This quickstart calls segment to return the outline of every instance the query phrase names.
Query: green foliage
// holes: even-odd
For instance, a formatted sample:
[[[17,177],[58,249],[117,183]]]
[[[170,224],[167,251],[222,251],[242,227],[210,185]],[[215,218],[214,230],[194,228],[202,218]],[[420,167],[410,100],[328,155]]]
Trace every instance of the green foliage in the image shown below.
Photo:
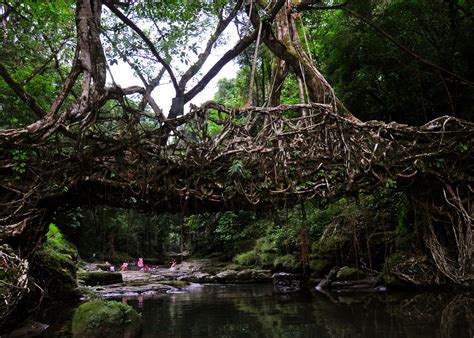
[[[404,261],[407,257],[402,253],[395,253],[386,258],[384,268],[385,271],[388,272],[394,267],[398,265],[400,263]]]
[[[280,256],[276,257],[273,262],[273,268],[277,270],[291,271],[295,271],[299,268],[299,264],[296,258],[292,255],[286,254],[288,255]]]
[[[224,78],[219,80],[217,84],[218,89],[213,99],[223,104],[230,107],[239,107],[245,104],[246,96],[248,93],[244,93],[244,88],[248,88],[248,79],[245,74],[242,68],[235,79],[228,79]]]
[[[30,274],[36,284],[40,285],[43,290],[47,291],[50,296],[57,297],[67,297],[75,294],[73,291],[77,286],[76,281],[77,257],[78,256],[77,249],[70,243],[65,240],[55,224],[51,223],[46,238],[45,242],[40,249],[36,251],[32,259]]]
[[[232,164],[228,170],[228,174],[232,177],[238,178],[249,179],[252,175],[249,169],[245,168],[245,167],[244,163],[240,160],[233,160]]]
[[[248,266],[246,267],[254,266],[257,264],[258,260],[258,256],[255,249],[253,249],[246,252],[237,255],[233,259],[235,263],[241,266]]]
[[[145,34],[156,47],[172,68],[179,69],[187,68],[195,58],[202,50],[199,42],[201,37],[210,35],[212,27],[216,24],[217,14],[231,6],[228,2],[220,1],[195,1],[191,2],[179,0],[169,1],[143,1],[130,3],[128,7],[123,9],[128,18],[135,22],[143,22],[140,26]],[[108,16],[103,22],[103,29],[107,38],[104,42],[107,57],[112,65],[128,61],[151,81],[158,71],[158,63],[148,48],[132,29],[126,26],[114,16]]]
[[[221,216],[218,221],[217,227],[216,227],[215,231],[218,240],[225,242],[232,242],[238,234],[235,230],[235,225],[237,216],[234,212],[230,211],[225,211]]]
[[[27,93],[34,98],[37,104],[44,109],[47,109],[60,89],[61,76],[67,74],[70,59],[74,52],[74,47],[66,42],[74,39],[74,12],[73,1],[40,1],[27,0],[19,2],[6,1],[15,9],[4,19],[1,39],[2,49],[0,61],[7,69],[13,79],[22,86]],[[0,129],[21,127],[34,121],[38,118],[23,101],[18,98],[0,76]]]
[[[73,249],[70,243],[66,241],[58,228],[54,223],[50,223],[49,228],[49,230],[47,234],[47,240],[45,244],[45,246],[49,248],[53,251],[66,254],[70,253]]]
[[[124,261],[134,260],[138,257],[162,257],[164,251],[179,248],[179,242],[169,236],[170,230],[179,233],[182,216],[166,214],[161,215],[141,213],[137,211],[103,207],[97,207],[92,209],[76,209],[65,214],[56,215],[56,221],[60,226],[62,230],[77,246],[83,258],[88,259],[97,259],[120,264]]]
[[[320,277],[324,276],[332,269],[334,265],[334,261],[331,259],[317,258],[313,258],[311,259],[310,260],[310,268],[313,273],[317,276],[321,276]]]
[[[391,178],[387,178],[386,180],[385,178],[385,187],[390,189],[395,188],[396,188],[397,184],[396,180],[395,180]]]
[[[273,268],[273,263],[275,259],[278,255],[279,250],[275,242],[267,237],[263,237],[258,239],[256,245],[255,250],[258,256],[257,264],[264,268]]]
[[[467,144],[461,143],[460,142],[457,146],[458,150],[462,153],[463,153],[467,152],[469,148]]]
[[[310,265],[314,272],[320,275],[327,273],[330,268],[335,265],[367,266],[372,269],[379,269],[383,266],[385,256],[398,249],[407,249],[416,237],[416,232],[412,229],[410,206],[405,196],[391,189],[381,188],[374,191],[373,194],[361,195],[356,199],[344,198],[315,211],[312,216],[307,216],[313,220],[313,225],[316,231],[312,234],[311,257]]]
[[[20,179],[22,175],[26,173],[27,166],[26,162],[28,159],[28,155],[26,151],[18,149],[11,149],[10,152],[12,156],[13,165],[12,170],[17,173],[16,179]]]
[[[365,120],[375,119],[392,120],[404,123],[421,124],[436,117],[449,114],[472,120],[474,116],[472,100],[474,92],[472,86],[456,84],[448,74],[420,62],[421,58],[456,74],[465,79],[472,80],[474,56],[472,46],[474,35],[472,28],[474,22],[467,3],[462,1],[429,1],[396,0],[392,1],[360,1],[350,2],[347,6],[364,17],[389,35],[406,48],[421,57],[416,58],[403,51],[374,28],[344,11],[317,11],[305,16],[307,31],[313,50],[321,64],[323,72],[335,88],[337,94],[353,113]]]

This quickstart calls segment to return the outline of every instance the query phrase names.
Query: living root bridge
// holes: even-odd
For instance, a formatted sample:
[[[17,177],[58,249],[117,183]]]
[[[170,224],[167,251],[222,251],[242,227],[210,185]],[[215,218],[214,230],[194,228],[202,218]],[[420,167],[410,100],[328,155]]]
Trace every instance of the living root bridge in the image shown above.
[[[179,118],[156,122],[150,127],[151,118],[144,124],[133,122],[104,125],[84,130],[78,126],[60,127],[45,140],[41,136],[16,130],[1,131],[0,236],[4,270],[11,266],[28,266],[28,259],[43,236],[55,210],[87,204],[103,204],[159,212],[172,211],[199,212],[231,208],[247,208],[254,205],[267,206],[284,202],[335,196],[370,190],[378,186],[398,186],[411,196],[426,225],[425,242],[438,269],[454,283],[467,284],[471,278],[473,202],[471,198],[474,186],[473,163],[474,124],[448,116],[439,118],[421,127],[411,127],[395,123],[369,122],[364,123],[335,114],[332,106],[323,104],[282,105],[270,108],[228,108],[214,102],[207,102],[200,108],[194,107],[189,114]],[[6,316],[10,308],[6,306],[1,315]]]

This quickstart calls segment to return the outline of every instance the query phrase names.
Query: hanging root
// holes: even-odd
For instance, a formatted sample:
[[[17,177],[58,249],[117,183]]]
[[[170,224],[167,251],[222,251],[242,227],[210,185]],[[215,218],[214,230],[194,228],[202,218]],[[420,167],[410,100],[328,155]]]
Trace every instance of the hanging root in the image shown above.
[[[4,322],[11,314],[20,300],[22,299],[24,295],[28,290],[27,286],[28,282],[28,261],[17,256],[8,245],[0,245],[0,288],[1,292],[0,307],[0,326],[3,326]]]
[[[436,266],[444,275],[456,284],[468,284],[472,280],[471,271],[472,256],[473,252],[472,223],[473,218],[469,213],[469,198],[462,200],[459,189],[453,189],[451,185],[446,184],[442,190],[444,199],[441,200],[441,206],[431,206],[431,211],[425,216],[427,225],[427,230],[425,233],[425,243],[430,252]],[[440,234],[444,234],[443,238],[449,238],[448,243],[443,243],[440,239]],[[442,218],[444,222],[435,222]]]

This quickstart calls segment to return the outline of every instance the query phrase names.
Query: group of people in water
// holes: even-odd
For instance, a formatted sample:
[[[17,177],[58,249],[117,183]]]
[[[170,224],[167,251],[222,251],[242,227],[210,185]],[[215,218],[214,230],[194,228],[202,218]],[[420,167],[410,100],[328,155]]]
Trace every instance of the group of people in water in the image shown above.
[[[158,265],[154,266],[154,267],[147,264],[144,264],[144,262],[143,258],[139,258],[137,262],[137,266],[141,272],[142,271],[148,272],[151,270],[158,270]],[[120,266],[120,272],[128,271],[128,265],[130,265],[126,262],[122,262],[124,263]],[[176,259],[172,259],[171,265],[169,269],[173,271],[176,269],[177,265]],[[113,272],[115,271],[115,267],[113,266],[114,265],[110,266],[110,271]]]

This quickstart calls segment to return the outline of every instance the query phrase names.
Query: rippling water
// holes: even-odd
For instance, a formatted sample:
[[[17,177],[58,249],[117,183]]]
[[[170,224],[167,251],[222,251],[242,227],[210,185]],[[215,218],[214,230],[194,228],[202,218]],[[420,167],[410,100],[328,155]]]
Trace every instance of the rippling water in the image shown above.
[[[455,294],[450,293],[386,294],[334,295],[330,297],[314,292],[295,295],[279,295],[274,293],[271,285],[209,285],[189,291],[150,297],[131,297],[121,299],[142,313],[144,322],[143,337],[457,337],[474,337],[474,293]],[[68,336],[65,332],[60,333],[50,332],[50,336]]]

